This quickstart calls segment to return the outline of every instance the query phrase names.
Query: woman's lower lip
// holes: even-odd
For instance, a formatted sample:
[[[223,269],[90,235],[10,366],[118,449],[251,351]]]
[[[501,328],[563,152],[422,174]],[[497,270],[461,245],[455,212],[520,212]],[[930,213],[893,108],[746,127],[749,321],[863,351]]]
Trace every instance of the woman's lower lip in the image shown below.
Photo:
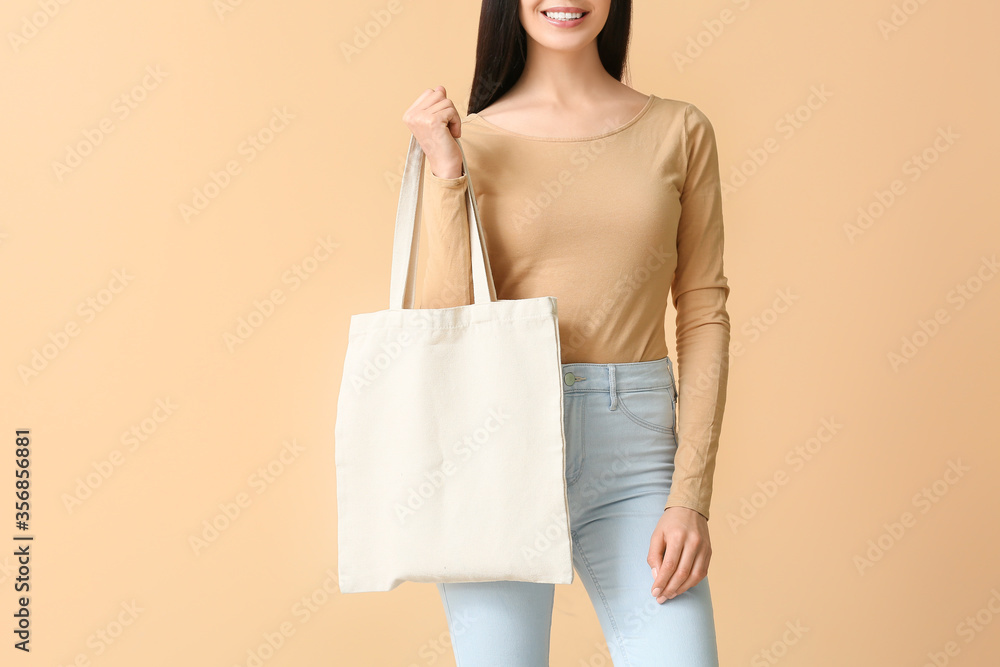
[[[577,26],[586,18],[587,14],[585,14],[581,17],[577,19],[561,21],[556,19],[550,19],[543,11],[542,15],[549,23],[558,27],[565,27],[565,28]]]

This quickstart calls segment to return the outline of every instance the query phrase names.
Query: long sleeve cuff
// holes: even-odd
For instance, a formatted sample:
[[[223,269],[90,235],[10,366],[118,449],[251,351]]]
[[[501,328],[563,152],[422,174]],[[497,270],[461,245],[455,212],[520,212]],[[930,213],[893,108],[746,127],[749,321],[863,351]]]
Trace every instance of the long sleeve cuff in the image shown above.
[[[684,313],[680,326],[685,332],[677,341],[678,383],[677,447],[670,494],[664,507],[683,506],[697,511],[709,520],[717,455],[726,400],[729,368],[730,321],[725,306],[728,288],[708,288],[687,292],[679,298],[678,310]]]

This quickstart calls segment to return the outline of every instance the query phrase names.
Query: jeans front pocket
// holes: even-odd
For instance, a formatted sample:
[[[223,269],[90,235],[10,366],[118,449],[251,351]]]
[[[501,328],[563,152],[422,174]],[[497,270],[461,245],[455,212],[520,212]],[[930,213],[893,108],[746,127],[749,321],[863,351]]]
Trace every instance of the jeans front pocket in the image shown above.
[[[666,387],[618,392],[618,408],[634,423],[646,429],[665,434],[675,435],[676,419],[674,387],[671,385]]]

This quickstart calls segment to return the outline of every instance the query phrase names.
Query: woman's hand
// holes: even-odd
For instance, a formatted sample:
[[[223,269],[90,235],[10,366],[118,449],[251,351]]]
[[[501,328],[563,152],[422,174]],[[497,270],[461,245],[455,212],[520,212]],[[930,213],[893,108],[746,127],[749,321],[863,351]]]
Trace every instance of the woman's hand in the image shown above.
[[[712,552],[707,519],[697,511],[685,507],[671,506],[664,511],[652,535],[647,563],[651,566],[653,578],[652,593],[659,604],[678,595],[695,585],[706,576]]]
[[[426,155],[432,175],[442,178],[456,178],[462,175],[462,158],[460,150],[454,139],[461,136],[461,118],[455,106],[447,96],[444,86],[437,86],[434,90],[428,89],[424,91],[403,115],[403,122],[407,125]]]

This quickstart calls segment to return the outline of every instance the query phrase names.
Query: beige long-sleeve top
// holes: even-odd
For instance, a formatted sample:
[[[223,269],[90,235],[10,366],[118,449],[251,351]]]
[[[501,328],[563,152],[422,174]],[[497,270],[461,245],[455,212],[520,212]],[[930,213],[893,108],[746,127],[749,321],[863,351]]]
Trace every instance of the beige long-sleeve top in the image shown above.
[[[668,355],[664,325],[668,295],[676,308],[677,448],[671,488],[665,507],[686,506],[709,518],[717,451],[725,403],[729,364],[730,320],[725,306],[730,290],[723,268],[723,219],[719,164],[714,129],[707,116],[693,104],[651,95],[642,111],[626,124],[587,138],[548,138],[528,136],[496,126],[474,112],[463,119],[460,139],[472,177],[498,299],[556,296],[562,361],[606,363],[654,360]],[[425,163],[422,202],[422,234],[428,234],[429,261],[417,298],[418,308],[443,308],[473,303],[469,230],[465,196],[468,177],[438,178]]]

